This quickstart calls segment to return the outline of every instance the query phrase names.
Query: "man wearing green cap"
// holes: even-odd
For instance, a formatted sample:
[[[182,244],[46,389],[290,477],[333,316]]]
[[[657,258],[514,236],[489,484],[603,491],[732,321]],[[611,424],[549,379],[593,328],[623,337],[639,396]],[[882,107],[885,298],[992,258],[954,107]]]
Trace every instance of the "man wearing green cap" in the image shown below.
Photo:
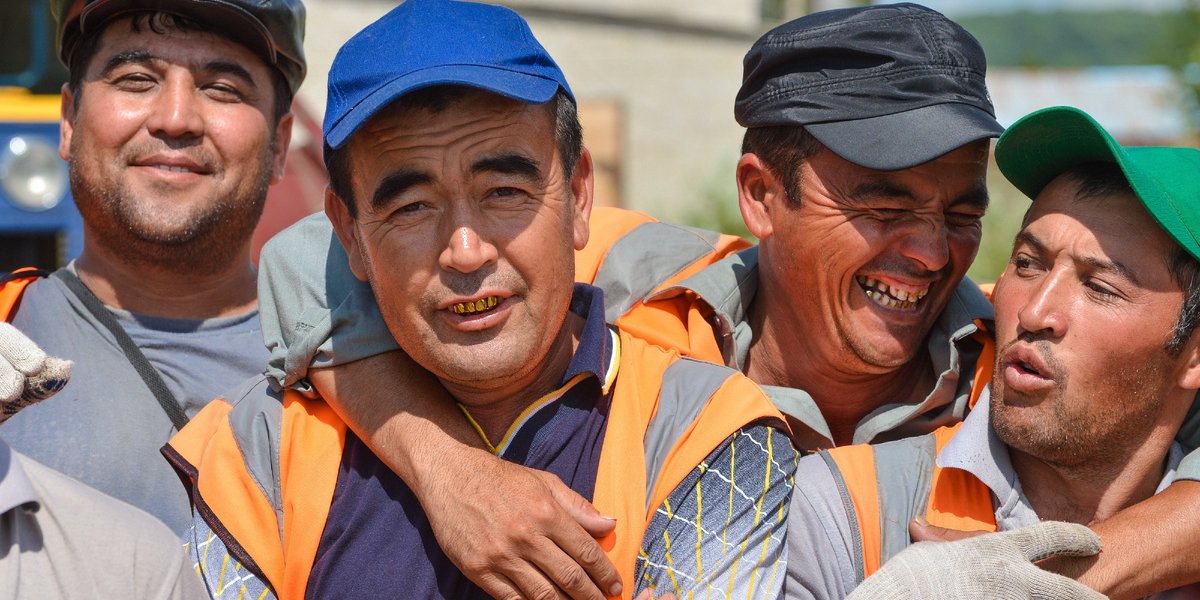
[[[1003,174],[1034,201],[1015,240],[1011,260],[995,289],[997,352],[991,387],[963,423],[926,436],[869,447],[843,447],[802,459],[788,528],[793,556],[803,548],[808,558],[789,562],[789,598],[842,598],[883,562],[885,567],[856,591],[855,598],[954,597],[979,589],[977,581],[964,581],[961,568],[973,564],[972,577],[988,576],[987,558],[1008,546],[1034,561],[1060,551],[1053,540],[1072,540],[1076,550],[1101,550],[1080,525],[1096,524],[1168,487],[1184,454],[1175,438],[1200,385],[1200,243],[1200,150],[1188,148],[1123,148],[1084,112],[1063,106],[1033,113],[1012,126],[997,143],[996,159]],[[1006,533],[981,536],[957,545],[924,544],[888,563],[908,542],[907,522],[914,517],[935,525]],[[1045,597],[1099,597],[1096,593],[1066,578],[1040,593]],[[996,569],[990,580],[995,597],[1011,597],[1005,586],[1015,575]],[[1042,521],[1065,521],[1045,535],[1018,529]]]

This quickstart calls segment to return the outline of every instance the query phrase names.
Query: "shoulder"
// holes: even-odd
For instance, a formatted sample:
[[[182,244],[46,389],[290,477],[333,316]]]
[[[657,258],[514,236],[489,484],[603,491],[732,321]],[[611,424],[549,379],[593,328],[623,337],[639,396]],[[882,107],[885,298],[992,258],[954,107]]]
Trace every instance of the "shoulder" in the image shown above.
[[[39,496],[38,522],[49,544],[51,536],[62,539],[56,542],[75,547],[91,547],[97,555],[109,554],[140,555],[144,557],[158,556],[173,558],[182,555],[182,544],[164,524],[144,511],[120,501],[25,456],[14,452],[15,456]],[[177,560],[163,560],[163,564],[174,564]]]

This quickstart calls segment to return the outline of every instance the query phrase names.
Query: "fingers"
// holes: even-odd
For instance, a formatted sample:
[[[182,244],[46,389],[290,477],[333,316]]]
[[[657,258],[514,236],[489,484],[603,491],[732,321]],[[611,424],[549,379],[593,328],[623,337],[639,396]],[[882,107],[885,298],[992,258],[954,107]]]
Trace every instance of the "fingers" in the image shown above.
[[[32,375],[41,370],[46,357],[45,353],[31,340],[20,331],[7,322],[0,322],[0,358],[5,359],[19,372],[25,375]]]
[[[65,386],[69,379],[73,362],[48,356],[31,340],[10,324],[0,321],[0,424],[22,409],[54,394]]]
[[[594,538],[601,538],[609,534],[615,529],[616,523],[614,519],[603,515],[581,496],[562,483],[558,478],[552,474],[538,471],[537,473],[551,492],[555,500],[566,512],[572,518]]]
[[[1108,597],[1092,589],[1085,585],[1067,577],[1048,572],[1034,567],[1031,577],[1026,589],[1029,598],[1064,599],[1069,598],[1075,600],[1106,600]]]
[[[565,510],[567,516],[583,527],[583,531],[569,523],[548,528],[550,539],[567,559],[538,565],[572,598],[585,598],[595,588],[609,596],[615,596],[621,594],[622,584],[618,572],[593,537],[602,537],[615,529],[616,521],[599,513],[593,506],[551,474],[539,472],[542,479],[561,508]]]
[[[959,530],[946,528],[929,524],[921,515],[909,522],[909,531],[913,542],[926,541],[942,542],[959,540],[977,536],[987,532],[974,530]]]
[[[5,403],[13,401],[20,397],[24,389],[25,376],[0,356],[0,403]]]
[[[49,397],[61,390],[67,383],[70,378],[73,362],[55,357],[47,357],[41,370],[26,379],[24,396],[34,401],[39,401]]]
[[[1091,529],[1078,524],[1054,521],[1048,521],[1035,525],[1025,527],[1005,533],[1028,560],[1035,562],[1053,556],[1093,556],[1101,551],[1101,539]]]

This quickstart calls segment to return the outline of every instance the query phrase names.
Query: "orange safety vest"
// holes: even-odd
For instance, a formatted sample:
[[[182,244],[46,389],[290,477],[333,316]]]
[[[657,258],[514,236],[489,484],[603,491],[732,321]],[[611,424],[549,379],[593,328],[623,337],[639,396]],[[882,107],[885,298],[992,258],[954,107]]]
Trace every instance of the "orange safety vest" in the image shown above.
[[[235,556],[275,589],[281,599],[303,598],[333,496],[347,427],[323,401],[289,389],[279,397],[262,383],[233,402],[221,398],[208,404],[163,450],[187,483],[194,506]],[[680,482],[731,434],[754,421],[774,420],[784,427],[781,416],[760,389],[742,374],[723,366],[681,358],[677,352],[656,347],[622,332],[620,364],[600,458],[593,502],[600,513],[616,517],[617,529],[600,543],[624,581],[632,582],[644,532],[656,510]],[[647,464],[646,441],[653,436],[669,436],[668,453],[651,465]],[[278,440],[278,454],[269,448],[254,454],[252,448],[265,440]],[[693,418],[654,418],[660,411]],[[263,435],[262,427],[277,428],[277,435]],[[647,481],[647,472],[658,472],[657,480]],[[627,585],[623,597],[629,598],[635,586]],[[278,464],[268,464],[277,455]]]
[[[16,312],[19,308],[21,299],[25,290],[29,284],[48,275],[46,271],[30,267],[17,269],[0,279],[0,320],[7,322],[11,321]]]
[[[961,422],[952,426],[942,427],[927,435],[876,445],[863,444],[839,447],[821,452],[846,503],[847,518],[856,539],[851,545],[858,554],[855,558],[859,582],[878,570],[882,564],[911,543],[907,524],[920,513],[932,525],[961,530],[996,531],[996,526],[990,490],[970,473],[954,468],[943,469],[937,465],[936,458],[961,426]],[[991,369],[978,369],[970,400],[972,408],[990,379]],[[992,343],[984,347],[986,356],[980,356],[980,364],[991,365]],[[901,500],[885,507],[880,504],[881,488],[887,497]]]
[[[720,364],[726,363],[717,341],[717,335],[710,321],[713,315],[706,303],[694,301],[691,292],[683,292],[685,301],[643,301],[648,297],[675,285],[721,259],[752,246],[746,239],[684,226],[662,223],[642,213],[608,207],[595,207],[590,220],[590,238],[585,248],[576,253],[576,281],[594,284],[604,290],[607,310],[606,319],[624,331],[657,345],[678,350],[682,355]],[[651,254],[654,260],[640,260]]]

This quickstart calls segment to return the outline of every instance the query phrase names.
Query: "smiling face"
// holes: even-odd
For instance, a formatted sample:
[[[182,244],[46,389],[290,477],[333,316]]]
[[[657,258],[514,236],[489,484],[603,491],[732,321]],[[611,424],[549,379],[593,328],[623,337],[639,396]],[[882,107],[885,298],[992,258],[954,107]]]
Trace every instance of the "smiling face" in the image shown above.
[[[1164,404],[1175,398],[1182,411],[1190,402],[1191,392],[1179,393],[1179,383],[1189,360],[1189,352],[1169,352],[1166,347],[1183,300],[1183,291],[1170,275],[1169,263],[1178,248],[1131,193],[1123,192],[1080,198],[1077,181],[1061,175],[1039,194],[1014,245],[1012,259],[994,291],[998,350],[990,405],[993,428],[1007,445],[1044,461],[1065,466],[1127,458],[1162,418]]]
[[[791,324],[783,329],[796,332],[795,344],[804,349],[790,354],[804,356],[815,364],[832,365],[853,376],[890,372],[912,361],[972,261],[979,246],[982,216],[987,206],[985,179],[988,142],[980,141],[913,168],[888,173],[857,166],[823,149],[800,166],[800,196],[798,208],[776,198],[768,201],[757,232],[761,240],[760,294],[767,293],[770,308]]]
[[[250,49],[209,32],[183,31],[164,25],[153,16],[137,20],[126,18],[112,22],[105,28],[87,65],[76,97],[69,90],[64,93],[60,153],[70,164],[72,190],[88,231],[87,242],[117,248],[126,256],[142,255],[151,260],[193,259],[216,264],[224,253],[243,252],[261,212],[268,185],[279,178],[290,134],[290,114],[276,124],[273,111],[274,92],[270,69]]]
[[[522,390],[543,371],[555,345],[571,335],[563,327],[573,289],[574,250],[586,244],[591,197],[591,168],[586,151],[568,181],[558,154],[551,112],[547,106],[525,104],[471,89],[437,110],[394,105],[378,113],[351,137],[344,150],[358,217],[351,217],[339,197],[327,193],[326,208],[351,258],[351,268],[360,279],[369,280],[390,330],[411,358],[433,373],[459,398],[501,390]]]

